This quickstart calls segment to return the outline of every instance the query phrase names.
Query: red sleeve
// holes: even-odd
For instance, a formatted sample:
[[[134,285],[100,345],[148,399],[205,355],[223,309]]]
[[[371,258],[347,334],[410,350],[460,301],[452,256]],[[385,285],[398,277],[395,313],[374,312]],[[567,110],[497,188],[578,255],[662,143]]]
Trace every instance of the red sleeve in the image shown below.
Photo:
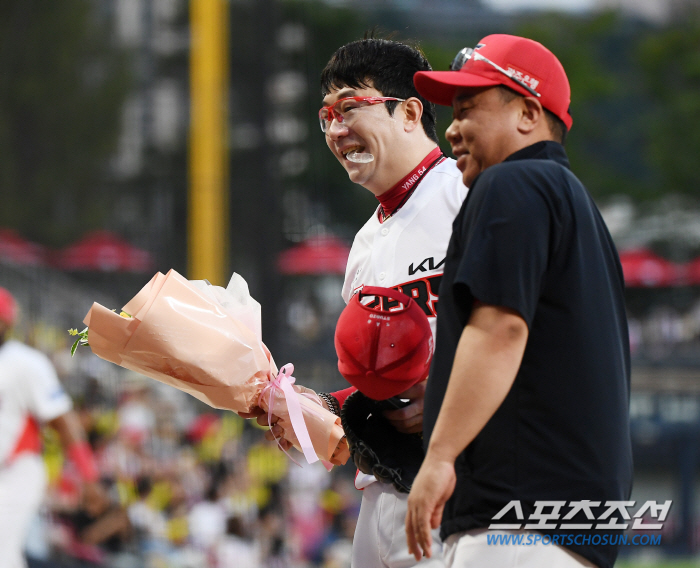
[[[329,393],[336,398],[341,409],[346,399],[354,392],[357,391],[357,387],[351,387],[335,392]]]
[[[75,465],[83,480],[89,482],[94,482],[98,480],[100,476],[97,468],[92,450],[87,441],[82,441],[71,444],[67,452],[69,457]]]

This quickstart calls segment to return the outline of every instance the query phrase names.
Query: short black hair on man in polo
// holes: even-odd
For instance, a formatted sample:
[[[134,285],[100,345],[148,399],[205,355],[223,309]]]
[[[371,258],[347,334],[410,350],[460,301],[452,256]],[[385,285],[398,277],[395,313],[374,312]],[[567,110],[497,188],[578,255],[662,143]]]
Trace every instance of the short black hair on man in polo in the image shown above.
[[[433,70],[420,49],[398,41],[370,37],[344,45],[335,52],[323,70],[321,76],[321,84],[322,96],[327,96],[333,90],[347,87],[358,88],[376,88],[383,96],[407,99],[413,97],[418,98],[423,105],[422,126],[427,136],[435,142],[439,142],[436,130],[436,115],[434,103],[428,101],[419,94],[413,83],[413,77],[416,72]],[[398,101],[386,101],[385,106],[392,117]]]

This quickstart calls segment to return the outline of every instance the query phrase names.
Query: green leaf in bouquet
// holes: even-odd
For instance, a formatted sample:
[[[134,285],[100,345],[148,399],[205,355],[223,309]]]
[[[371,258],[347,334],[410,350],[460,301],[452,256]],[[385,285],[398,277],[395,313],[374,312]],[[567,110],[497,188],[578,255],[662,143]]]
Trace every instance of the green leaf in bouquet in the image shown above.
[[[79,345],[89,346],[88,339],[88,326],[78,333],[78,329],[69,329],[68,331],[69,335],[78,337],[73,344],[71,348],[71,356],[75,356],[74,355]]]

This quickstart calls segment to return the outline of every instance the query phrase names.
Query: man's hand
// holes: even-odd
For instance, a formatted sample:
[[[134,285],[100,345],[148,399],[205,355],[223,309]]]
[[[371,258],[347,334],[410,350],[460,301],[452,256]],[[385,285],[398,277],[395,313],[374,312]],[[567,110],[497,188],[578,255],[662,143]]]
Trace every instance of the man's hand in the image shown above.
[[[419,560],[423,554],[430,556],[431,538],[430,529],[439,527],[446,502],[454,491],[456,480],[454,465],[457,456],[470,444],[491,418],[506,397],[513,384],[523,357],[529,331],[525,320],[516,312],[508,308],[477,303],[458,343],[448,384],[437,419],[430,438],[430,445],[409,496],[406,529],[409,551]]]
[[[403,408],[395,410],[388,410],[383,412],[384,417],[400,432],[405,433],[417,433],[422,432],[423,424],[424,397],[426,385],[426,380],[425,380],[411,387],[397,396],[402,399],[410,399],[411,403]]]
[[[445,504],[455,490],[456,476],[453,461],[433,456],[428,452],[416,478],[413,483],[408,500],[408,509],[406,517],[406,534],[409,553],[413,554],[418,562],[424,555],[429,558],[433,555],[431,549],[432,542],[431,529],[439,528]]]
[[[256,418],[256,422],[261,426],[268,427],[272,424],[272,428],[267,430],[264,435],[268,441],[278,441],[280,448],[286,451],[293,447],[292,443],[284,438],[284,429],[277,424],[279,417],[273,414],[269,419],[268,413],[259,407],[255,407],[248,413],[239,413],[240,416],[247,419]],[[311,394],[317,397],[317,393],[311,389],[303,386],[294,384],[293,389],[298,393],[302,394],[306,393]],[[322,405],[326,410],[330,410],[323,399],[320,399]]]
[[[238,413],[242,418],[247,419],[255,418],[264,414],[265,414],[265,411],[261,408],[258,406],[256,406],[251,409],[251,412],[245,413],[247,412],[240,412]]]

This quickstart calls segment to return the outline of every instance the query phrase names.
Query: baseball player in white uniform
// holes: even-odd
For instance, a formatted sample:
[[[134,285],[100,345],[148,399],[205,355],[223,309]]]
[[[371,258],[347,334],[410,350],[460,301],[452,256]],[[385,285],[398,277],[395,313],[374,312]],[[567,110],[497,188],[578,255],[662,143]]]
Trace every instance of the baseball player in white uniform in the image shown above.
[[[396,288],[413,298],[424,310],[435,333],[435,311],[445,256],[454,218],[459,210],[467,192],[454,161],[445,157],[438,147],[434,106],[419,95],[413,84],[413,73],[431,68],[419,50],[398,42],[376,39],[366,39],[343,46],[333,55],[322,74],[323,107],[318,115],[329,148],[346,170],[351,180],[372,192],[381,204],[356,236],[349,256],[342,296],[346,302],[365,285]],[[440,568],[444,566],[440,554],[418,562],[408,552],[405,533],[406,495],[368,475],[358,472],[355,486],[364,492],[353,544],[352,568]],[[406,433],[422,431],[423,394],[426,384],[420,383],[400,396],[412,400],[408,407],[384,413],[396,428]],[[354,387],[334,393],[318,393],[330,410],[337,412]],[[282,428],[274,425],[267,438],[283,436]],[[258,422],[267,426],[267,415],[261,415]]]
[[[11,294],[4,288],[0,289],[0,568],[21,568],[26,566],[22,551],[30,522],[39,509],[46,485],[46,478],[41,451],[40,424],[47,422],[58,431],[64,447],[84,480],[95,481],[98,473],[77,416],[72,412],[72,401],[62,388],[52,364],[44,354],[16,340],[6,340],[6,334],[17,318],[17,305]]]
[[[459,210],[466,193],[453,160],[445,158],[420,181],[413,195],[399,211],[380,224],[378,215],[373,215],[356,236],[350,253],[342,295],[346,302],[363,286],[377,285],[395,288],[412,297],[427,312],[433,335],[435,334],[435,309],[445,253],[451,233],[451,221]],[[356,488],[364,490],[353,548],[353,567],[406,567],[418,564],[413,557],[409,557],[405,542],[405,519],[407,495],[396,491],[391,485],[377,482],[373,476],[358,472],[355,482]],[[417,398],[408,408],[391,412],[399,420],[422,418],[422,398]],[[432,563],[426,565],[443,566],[441,558],[438,554]]]

